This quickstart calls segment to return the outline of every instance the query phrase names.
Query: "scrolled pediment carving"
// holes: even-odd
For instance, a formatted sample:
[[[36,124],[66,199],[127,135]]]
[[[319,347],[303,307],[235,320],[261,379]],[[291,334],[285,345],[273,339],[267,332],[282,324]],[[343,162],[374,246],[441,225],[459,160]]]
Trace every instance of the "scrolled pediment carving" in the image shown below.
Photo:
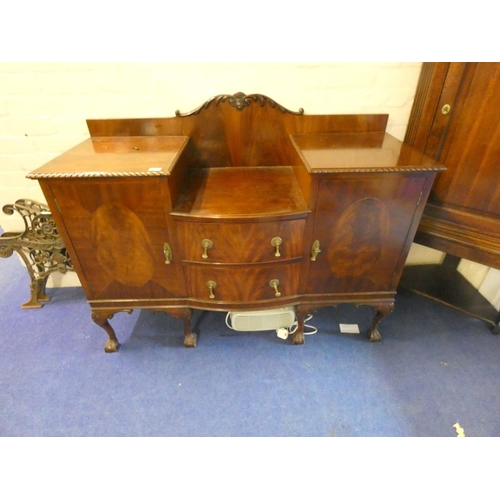
[[[260,104],[261,108],[266,104],[273,108],[276,108],[283,113],[287,113],[291,114],[300,115],[304,114],[304,109],[300,107],[298,111],[292,111],[286,108],[267,96],[260,94],[251,94],[247,95],[242,92],[239,92],[232,95],[227,94],[223,94],[213,97],[197,108],[190,112],[182,113],[178,110],[176,110],[175,115],[179,117],[185,117],[199,114],[203,110],[209,108],[213,103],[216,107],[222,103],[226,103],[240,111],[249,106],[254,102]]]

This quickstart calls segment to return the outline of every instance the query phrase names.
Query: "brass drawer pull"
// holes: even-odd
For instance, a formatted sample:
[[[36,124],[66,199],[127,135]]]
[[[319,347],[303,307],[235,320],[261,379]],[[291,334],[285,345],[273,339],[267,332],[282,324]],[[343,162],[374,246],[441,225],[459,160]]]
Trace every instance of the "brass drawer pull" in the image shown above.
[[[172,250],[169,244],[168,243],[164,243],[163,249],[165,260],[165,264],[170,264],[172,260]]]
[[[278,279],[273,279],[269,282],[269,286],[275,290],[275,297],[280,297],[281,295],[281,294],[278,289],[279,281]]]
[[[316,239],[313,243],[311,251],[311,261],[316,261],[317,256],[321,251],[320,246],[320,242],[317,240]]]
[[[209,299],[215,299],[214,290],[217,286],[217,283],[214,281],[209,280],[206,284],[210,291]]]
[[[203,239],[201,243],[202,247],[204,250],[202,256],[202,258],[207,259],[208,257],[208,249],[211,249],[213,246],[213,242],[209,239]]]
[[[282,243],[282,239],[279,237],[274,237],[271,241],[271,245],[276,248],[275,256],[278,257],[282,256],[281,255],[279,251],[279,248]]]

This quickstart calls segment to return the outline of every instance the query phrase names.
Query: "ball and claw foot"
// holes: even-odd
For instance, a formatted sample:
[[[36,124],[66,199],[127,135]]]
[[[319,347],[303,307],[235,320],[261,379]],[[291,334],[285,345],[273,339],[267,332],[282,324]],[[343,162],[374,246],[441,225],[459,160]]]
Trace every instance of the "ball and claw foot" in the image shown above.
[[[184,346],[188,348],[192,348],[196,347],[197,343],[197,335],[194,333],[189,333],[185,335],[184,340]]]
[[[301,345],[305,343],[305,340],[303,332],[295,332],[292,337],[292,344],[295,345]]]
[[[107,310],[101,311],[92,311],[92,320],[99,326],[105,330],[109,338],[105,346],[104,351],[107,353],[112,353],[117,351],[119,347],[119,343],[115,333],[108,321],[109,319],[113,318],[115,311]],[[131,310],[127,310],[127,312],[131,313]]]
[[[367,333],[367,336],[370,342],[380,342],[382,339],[382,337],[378,330],[379,329],[373,329],[375,330],[369,329]]]
[[[394,308],[394,303],[389,304],[379,305],[376,309],[376,314],[372,321],[371,325],[367,332],[368,339],[372,342],[379,342],[383,339],[378,329],[378,324],[389,314],[393,312]]]
[[[116,352],[119,348],[120,345],[118,341],[110,339],[109,339],[106,344],[104,350],[107,353],[111,353]]]

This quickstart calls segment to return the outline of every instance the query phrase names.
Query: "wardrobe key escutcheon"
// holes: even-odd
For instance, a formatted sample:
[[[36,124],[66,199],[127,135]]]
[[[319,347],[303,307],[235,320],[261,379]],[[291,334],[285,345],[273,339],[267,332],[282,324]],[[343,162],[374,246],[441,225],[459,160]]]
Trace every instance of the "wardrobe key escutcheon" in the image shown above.
[[[209,239],[203,239],[201,243],[202,247],[204,250],[202,256],[202,258],[207,259],[208,257],[208,249],[211,249],[213,246],[213,242]]]
[[[163,249],[165,260],[165,264],[170,264],[172,259],[172,250],[169,244],[168,243],[164,243]]]
[[[279,248],[282,243],[282,239],[279,237],[274,237],[271,241],[271,245],[276,248],[275,255],[276,257],[280,257],[281,255],[279,251]]]
[[[218,284],[214,281],[209,280],[206,284],[210,291],[209,299],[215,299],[214,290]]]
[[[317,240],[316,239],[313,243],[311,250],[311,261],[316,261],[317,256],[321,251],[320,246],[320,242]]]
[[[269,286],[275,290],[275,296],[280,298],[281,294],[278,289],[279,281],[278,279],[273,279],[269,282]]]

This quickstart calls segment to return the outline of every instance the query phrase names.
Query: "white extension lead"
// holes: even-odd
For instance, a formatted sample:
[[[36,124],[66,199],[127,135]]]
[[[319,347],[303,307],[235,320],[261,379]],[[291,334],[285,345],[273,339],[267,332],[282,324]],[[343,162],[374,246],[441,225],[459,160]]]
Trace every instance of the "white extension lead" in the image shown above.
[[[277,336],[282,339],[286,340],[290,334],[294,334],[298,328],[298,322],[296,321],[289,327],[283,327],[276,330]],[[317,333],[317,328],[311,325],[308,325],[307,322],[311,320],[313,316],[308,314],[304,321],[304,335],[311,335]],[[228,312],[226,316],[226,326],[232,330],[236,330],[230,323],[231,312]],[[306,331],[307,328],[310,331]]]
[[[292,334],[296,332],[298,328],[298,323],[296,320],[290,328],[281,328],[276,330],[278,337],[284,340],[286,340],[290,334]],[[317,333],[317,328],[311,325],[308,325],[307,322],[314,316],[308,315],[304,321],[304,335],[311,335]],[[305,331],[308,327],[311,331]]]

